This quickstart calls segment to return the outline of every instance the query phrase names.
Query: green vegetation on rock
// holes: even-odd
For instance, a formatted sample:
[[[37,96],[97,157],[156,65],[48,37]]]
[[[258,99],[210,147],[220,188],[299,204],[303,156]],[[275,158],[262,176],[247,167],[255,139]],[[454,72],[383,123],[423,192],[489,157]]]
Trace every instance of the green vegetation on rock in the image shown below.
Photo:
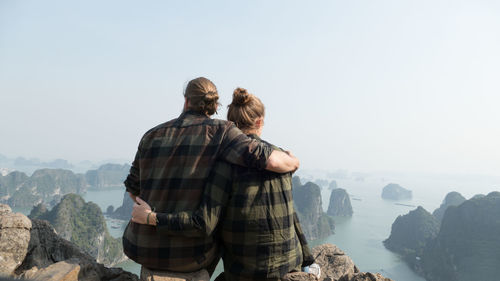
[[[492,192],[486,196],[473,198],[464,202],[458,206],[449,206],[443,217],[439,234],[432,242],[428,244],[424,252],[420,269],[428,281],[468,281],[472,280],[491,281],[499,281],[500,275],[500,192]]]
[[[83,193],[86,189],[86,183],[84,177],[79,174],[74,174],[72,171],[59,169],[42,169],[34,172],[32,176],[28,177],[23,173],[17,172],[13,172],[2,178],[0,192],[4,196],[0,197],[0,202],[4,202],[14,207],[31,207],[40,203],[50,203],[55,197],[70,193]]]
[[[407,262],[413,263],[421,257],[428,242],[435,238],[439,231],[439,223],[436,218],[424,209],[423,207],[419,206],[418,208],[403,216],[399,216],[392,225],[390,237],[384,241],[385,247],[392,251],[396,252],[403,256]]]
[[[32,219],[41,219],[49,221],[56,230],[60,236],[72,242],[84,251],[96,258],[97,261],[112,266],[124,258],[122,248],[121,240],[111,237],[107,229],[105,219],[98,205],[92,202],[85,202],[82,197],[76,194],[67,194],[61,200],[51,211],[43,211],[44,207],[40,205],[36,206],[32,211],[29,217]]]

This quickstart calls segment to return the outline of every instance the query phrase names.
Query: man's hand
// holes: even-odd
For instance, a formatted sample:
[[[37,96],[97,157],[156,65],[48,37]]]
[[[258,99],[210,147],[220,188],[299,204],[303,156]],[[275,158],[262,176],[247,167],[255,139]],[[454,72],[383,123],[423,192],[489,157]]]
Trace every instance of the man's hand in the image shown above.
[[[295,172],[299,168],[300,164],[298,159],[289,151],[285,152],[274,150],[269,157],[267,162],[266,169],[267,170],[279,173]]]
[[[148,215],[149,217],[149,225],[156,225],[156,213],[152,212],[151,207],[144,201],[139,197],[134,198],[136,199],[136,204],[135,202],[133,206],[132,217],[131,221],[136,223],[143,224],[148,224]]]

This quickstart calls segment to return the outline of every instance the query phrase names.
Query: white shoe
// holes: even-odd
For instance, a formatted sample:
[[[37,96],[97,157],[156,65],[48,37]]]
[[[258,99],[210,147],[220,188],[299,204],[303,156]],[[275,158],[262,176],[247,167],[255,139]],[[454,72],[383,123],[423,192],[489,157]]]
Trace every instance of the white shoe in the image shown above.
[[[321,269],[319,265],[315,263],[314,263],[309,266],[308,274],[309,273],[314,275],[319,279],[321,275]]]

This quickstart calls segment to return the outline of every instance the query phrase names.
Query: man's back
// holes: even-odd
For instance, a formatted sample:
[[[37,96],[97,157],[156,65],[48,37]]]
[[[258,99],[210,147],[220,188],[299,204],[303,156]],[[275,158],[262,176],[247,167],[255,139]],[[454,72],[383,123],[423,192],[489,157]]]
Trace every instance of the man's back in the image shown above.
[[[251,140],[244,135],[231,123],[226,121],[211,119],[204,115],[192,112],[185,112],[178,118],[157,126],[146,133],[142,139],[130,173],[125,183],[128,193],[139,196],[158,212],[165,213],[194,210],[199,205],[207,178],[216,160],[224,160],[239,165],[264,168],[267,160],[272,151],[270,147]],[[196,238],[167,235],[161,226],[142,225],[130,222],[125,231],[123,239],[124,251],[131,259],[149,268],[186,272],[193,271],[206,267],[219,252],[213,237]]]

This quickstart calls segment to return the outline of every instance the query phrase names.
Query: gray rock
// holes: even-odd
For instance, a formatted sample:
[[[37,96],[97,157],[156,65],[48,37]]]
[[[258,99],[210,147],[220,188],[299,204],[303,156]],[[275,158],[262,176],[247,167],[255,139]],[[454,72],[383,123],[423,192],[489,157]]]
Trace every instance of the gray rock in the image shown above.
[[[353,211],[349,195],[348,194],[345,189],[336,188],[332,190],[329,203],[327,214],[333,216],[352,216]]]
[[[2,209],[4,213],[0,217],[0,274],[8,275],[12,274],[15,270],[24,260],[28,252],[28,245],[30,237],[30,231],[32,227],[31,221],[27,217],[20,213],[5,212],[11,207],[8,208],[3,205]]]
[[[365,273],[360,272],[352,260],[343,251],[333,244],[324,244],[314,248],[312,250],[315,261],[321,268],[321,275],[318,281],[393,281],[390,279],[386,278],[379,274]],[[314,275],[303,272],[297,272],[293,273],[290,273],[284,276],[283,281],[314,281],[318,280]]]
[[[47,221],[39,220],[31,220],[21,213],[10,213],[10,207],[6,205],[0,205],[2,212],[0,219],[0,275],[33,279],[38,280],[97,280],[115,280],[134,281],[139,280],[137,276],[120,268],[107,268],[103,265],[96,262],[94,258],[79,249],[72,243],[58,236],[54,229]]]
[[[322,208],[321,190],[319,186],[311,182],[307,182],[306,184],[299,186],[293,185],[293,194],[295,211],[297,212],[302,228],[307,239],[313,240],[326,237],[333,234],[335,228],[333,219],[324,212]],[[295,180],[296,184],[301,181]]]
[[[4,204],[0,204],[0,215],[5,215],[3,214],[11,213],[12,211],[9,205]]]
[[[313,248],[312,253],[315,258],[315,262],[320,266],[321,270],[321,275],[320,280],[337,280],[343,276],[350,273],[354,274],[359,272],[358,268],[355,265],[351,258],[335,245],[331,244],[324,244]]]
[[[134,202],[133,201],[130,197],[128,193],[125,190],[122,205],[115,210],[109,216],[116,219],[126,220],[130,220]]]
[[[28,272],[25,275],[32,273],[34,267],[42,269],[50,266],[56,263],[65,261],[71,264],[78,264],[80,268],[78,275],[79,280],[137,280],[137,276],[120,268],[108,268],[101,264],[96,262],[94,258],[79,249],[72,243],[58,236],[53,228],[47,221],[39,220],[32,220],[32,230],[30,234],[28,251],[29,253],[24,260],[22,265],[16,270],[16,274],[23,276],[24,272]]]
[[[378,273],[374,274],[369,272],[367,273],[348,274],[343,276],[337,281],[393,281],[390,279],[385,277]]]

